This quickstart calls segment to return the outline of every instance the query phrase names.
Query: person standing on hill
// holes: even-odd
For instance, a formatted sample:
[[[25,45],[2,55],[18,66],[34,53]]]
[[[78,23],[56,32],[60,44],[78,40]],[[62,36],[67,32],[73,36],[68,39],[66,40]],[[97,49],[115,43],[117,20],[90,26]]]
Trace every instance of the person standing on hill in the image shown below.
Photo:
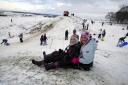
[[[20,42],[23,43],[23,34],[22,32],[19,36]]]
[[[11,24],[13,22],[11,17]]]
[[[45,36],[41,35],[40,40],[40,45],[44,44],[43,43],[44,37]]]
[[[65,40],[68,40],[68,35],[69,33],[67,29],[65,32]]]
[[[103,41],[106,34],[106,30],[104,29],[102,32],[102,39]]]
[[[99,30],[98,38],[101,39],[102,35],[102,29]]]
[[[48,44],[47,43],[47,38],[46,34],[44,34],[43,39],[44,45]]]
[[[104,24],[104,22],[102,22],[102,27]]]

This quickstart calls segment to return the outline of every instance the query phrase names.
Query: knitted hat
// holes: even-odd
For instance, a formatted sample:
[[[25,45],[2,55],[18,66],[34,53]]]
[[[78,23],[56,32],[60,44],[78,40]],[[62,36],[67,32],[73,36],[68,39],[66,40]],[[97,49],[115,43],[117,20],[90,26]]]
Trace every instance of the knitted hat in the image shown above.
[[[88,38],[88,41],[90,39],[91,35],[89,32],[84,32],[81,34],[81,38],[82,36]]]
[[[78,38],[74,37],[76,36],[71,36],[70,41],[70,45],[73,45],[78,43],[79,42]]]

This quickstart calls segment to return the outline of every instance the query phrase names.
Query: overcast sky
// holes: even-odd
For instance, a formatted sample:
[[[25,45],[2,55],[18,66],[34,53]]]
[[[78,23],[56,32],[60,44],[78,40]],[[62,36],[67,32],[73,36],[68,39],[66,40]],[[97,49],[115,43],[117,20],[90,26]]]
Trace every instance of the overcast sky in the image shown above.
[[[118,10],[119,10],[119,8],[123,5],[128,5],[128,0],[0,0],[0,9],[8,10],[25,11],[33,12],[46,13],[58,14],[62,14],[64,10],[67,10],[71,12],[71,13],[75,13],[77,15],[81,16],[85,16],[100,17],[104,16],[108,13],[107,12],[115,11],[114,12]]]

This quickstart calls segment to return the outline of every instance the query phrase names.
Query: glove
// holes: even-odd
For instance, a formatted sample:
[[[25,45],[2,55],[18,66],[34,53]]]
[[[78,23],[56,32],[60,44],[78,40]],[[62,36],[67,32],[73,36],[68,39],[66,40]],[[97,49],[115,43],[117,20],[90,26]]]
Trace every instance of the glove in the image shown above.
[[[73,64],[78,64],[79,62],[79,57],[73,57],[71,61]]]

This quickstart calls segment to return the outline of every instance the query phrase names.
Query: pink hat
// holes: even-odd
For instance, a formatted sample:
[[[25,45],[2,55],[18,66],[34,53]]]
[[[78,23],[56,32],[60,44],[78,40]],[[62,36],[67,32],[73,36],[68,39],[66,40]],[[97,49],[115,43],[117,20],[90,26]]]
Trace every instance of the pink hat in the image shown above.
[[[81,38],[83,36],[88,38],[89,41],[91,34],[88,32],[84,32],[81,34]]]

